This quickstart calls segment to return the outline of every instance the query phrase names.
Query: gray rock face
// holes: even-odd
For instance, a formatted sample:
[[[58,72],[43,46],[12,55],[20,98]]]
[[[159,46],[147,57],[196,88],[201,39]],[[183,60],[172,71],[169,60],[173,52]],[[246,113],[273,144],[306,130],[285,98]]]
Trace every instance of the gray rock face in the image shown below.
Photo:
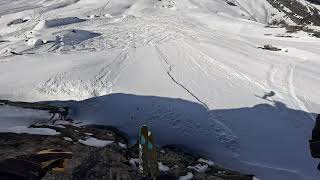
[[[306,2],[307,3],[303,4],[300,2],[296,0],[267,0],[273,7],[277,9],[281,12],[285,13],[287,17],[289,17],[292,21],[298,25],[313,25],[320,26],[320,13],[319,9],[318,9],[311,4]],[[280,24],[286,24],[286,22],[282,21],[276,23]],[[315,2],[319,3],[319,1],[311,0]]]

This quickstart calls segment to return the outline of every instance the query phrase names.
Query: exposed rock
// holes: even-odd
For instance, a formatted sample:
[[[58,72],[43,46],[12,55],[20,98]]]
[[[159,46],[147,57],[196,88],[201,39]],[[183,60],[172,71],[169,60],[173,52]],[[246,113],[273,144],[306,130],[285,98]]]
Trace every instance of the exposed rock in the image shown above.
[[[308,0],[306,1],[310,2],[314,4],[320,5],[320,0]]]
[[[235,3],[228,0],[226,1],[228,5],[233,6],[237,6]]]
[[[138,149],[136,144],[128,148],[123,148],[123,144],[128,144],[125,134],[112,127],[91,125],[91,126],[76,127],[71,125],[62,126],[33,126],[33,128],[50,128],[60,132],[60,134],[55,136],[32,135],[28,134],[21,135],[12,133],[0,133],[0,158],[2,159],[13,156],[29,154],[45,149],[55,148],[73,152],[74,156],[70,161],[65,173],[54,173],[50,172],[45,176],[44,180],[64,180],[68,179],[79,180],[83,180],[87,179],[94,180],[103,179],[118,180],[122,179],[125,180],[138,179],[142,176],[135,165],[131,161],[138,156]],[[184,176],[192,171],[193,179],[200,179],[221,180],[225,179],[232,180],[249,180],[253,179],[253,175],[246,175],[238,172],[227,170],[212,163],[207,164],[203,161],[198,161],[199,157],[187,153],[176,146],[166,146],[159,149],[159,161],[170,169],[160,172],[164,175],[169,175],[177,177]],[[78,140],[88,137],[88,133],[92,137],[103,140],[112,141],[116,142],[104,147],[94,147],[81,144]],[[207,168],[205,172],[200,172],[186,168],[189,166],[195,166],[200,163]]]
[[[276,51],[280,51],[282,50],[278,48],[271,45],[265,45],[262,47],[257,47],[264,50]]]
[[[296,32],[304,30],[304,26],[297,26],[299,25],[295,26],[293,25],[289,25],[285,27],[286,29],[286,33],[296,33]]]
[[[298,33],[296,32],[302,31],[306,32],[311,36],[315,37],[320,38],[320,31],[315,30],[308,27],[306,26],[290,25],[285,27],[287,31],[285,32],[288,33]]]
[[[288,17],[295,23],[298,25],[314,25],[319,26],[320,24],[320,11],[310,3],[303,3],[299,1],[295,0],[267,0],[274,8],[278,9],[279,12],[282,12]],[[276,23],[280,24],[287,24],[287,22],[283,21],[281,21]]]
[[[8,23],[7,26],[10,26],[24,23],[28,21],[28,19],[25,19],[19,18],[14,20],[13,20]]]

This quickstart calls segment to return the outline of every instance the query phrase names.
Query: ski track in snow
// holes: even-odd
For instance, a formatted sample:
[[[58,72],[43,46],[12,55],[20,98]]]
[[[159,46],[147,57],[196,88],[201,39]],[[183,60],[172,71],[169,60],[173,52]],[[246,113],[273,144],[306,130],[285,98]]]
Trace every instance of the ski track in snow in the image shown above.
[[[294,78],[294,71],[296,67],[295,61],[290,63],[283,64],[277,65],[273,64],[268,71],[268,86],[276,92],[276,96],[282,99],[285,99],[284,96],[289,96],[290,101],[292,105],[293,106],[300,110],[304,111],[309,118],[313,121],[315,121],[314,117],[313,116],[302,101],[300,100],[295,91]],[[300,125],[295,125],[298,126]]]
[[[276,77],[277,73],[278,73],[278,69],[274,66],[276,65],[271,65],[269,70],[268,71],[268,75],[267,84],[270,88],[271,89],[276,92],[276,95],[274,96],[277,96],[282,99],[284,99],[283,95],[282,94],[276,85],[277,82],[275,81],[279,79],[279,77]]]
[[[281,173],[286,174],[292,177],[297,176],[295,177],[300,177],[301,179],[299,172],[292,170],[279,167],[270,166],[263,164],[252,162],[244,161],[240,161],[243,163],[253,167],[254,168],[264,168],[269,169],[275,173]]]
[[[299,99],[295,91],[295,88],[293,80],[294,78],[294,74],[295,66],[296,66],[295,64],[291,64],[289,67],[289,77],[287,78],[288,80],[288,85],[290,96],[291,96],[293,100],[294,99],[296,104],[300,109],[301,110],[305,112],[307,112],[305,113],[309,115],[308,116],[311,120],[315,121],[314,117],[312,116],[310,112],[306,107],[303,102]]]
[[[172,80],[173,82],[181,87],[185,90],[200,103],[208,110],[210,110],[209,109],[206,103],[205,103],[201,100],[192,92],[188,89],[182,84],[175,79],[171,74],[171,72],[173,68],[168,62],[167,58],[164,54],[159,48],[158,46],[155,46],[155,48],[158,54],[159,60],[160,60],[163,67],[168,75]]]
[[[294,78],[294,71],[296,67],[295,61],[290,63],[278,65],[280,67],[276,67],[277,65],[272,64],[270,68],[268,71],[268,86],[272,89],[276,91],[276,96],[277,96],[282,99],[284,99],[284,94],[286,94],[290,97],[292,105],[305,112],[308,114],[309,118],[313,120],[314,122],[314,118],[306,107],[304,103],[299,99],[295,91]]]
[[[211,123],[211,128],[215,129],[214,130],[214,133],[217,139],[217,141],[223,144],[234,153],[236,157],[238,153],[237,136],[232,132],[233,131],[220,121],[216,119],[214,114],[210,112],[209,113],[209,108],[206,103],[205,103],[201,100],[192,92],[185,86],[176,80],[171,73],[172,69],[173,69],[171,65],[169,63],[167,58],[164,54],[159,48],[158,46],[155,46],[155,50],[156,50],[160,61],[163,67],[170,78],[173,82],[181,87],[185,90],[200,103],[208,110],[209,116]]]

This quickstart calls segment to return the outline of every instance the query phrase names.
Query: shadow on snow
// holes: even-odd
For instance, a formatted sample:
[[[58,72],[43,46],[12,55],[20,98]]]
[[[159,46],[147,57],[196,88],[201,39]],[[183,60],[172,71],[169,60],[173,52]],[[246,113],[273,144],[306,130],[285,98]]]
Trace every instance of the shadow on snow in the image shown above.
[[[259,104],[252,107],[237,108],[231,109],[217,109],[208,111],[200,104],[186,100],[162,97],[148,96],[142,96],[126,94],[112,94],[99,97],[95,97],[79,102],[74,101],[62,102],[52,102],[50,103],[68,105],[72,112],[71,116],[76,120],[79,120],[86,124],[98,124],[114,126],[127,133],[129,137],[136,137],[140,126],[145,123],[150,126],[159,144],[180,144],[190,149],[204,154],[227,167],[245,171],[251,173],[257,173],[261,178],[265,177],[279,179],[303,179],[316,177],[317,169],[316,171],[317,161],[311,158],[308,142],[311,136],[314,120],[310,119],[310,115],[306,112],[289,108],[282,102],[274,101],[273,104]]]

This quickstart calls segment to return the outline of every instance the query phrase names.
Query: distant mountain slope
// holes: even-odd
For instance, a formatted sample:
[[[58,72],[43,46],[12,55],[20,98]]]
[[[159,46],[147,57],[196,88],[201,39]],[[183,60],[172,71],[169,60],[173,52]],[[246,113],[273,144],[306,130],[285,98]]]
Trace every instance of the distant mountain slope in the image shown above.
[[[320,0],[306,0],[309,2],[320,5]]]
[[[248,16],[250,20],[252,20],[263,23],[268,24],[274,25],[283,24],[309,25],[313,25],[320,26],[320,16],[319,9],[316,4],[320,4],[320,1],[316,0],[271,0],[254,0],[256,1],[248,0],[224,0],[226,3],[235,8],[242,11],[242,16],[246,18]]]
[[[1,0],[0,5],[0,16],[7,14],[20,12],[22,11],[29,10],[33,10],[38,8],[42,8],[49,7],[52,9],[55,9],[70,5],[71,4],[78,2],[80,0],[13,0]]]
[[[267,0],[272,6],[278,10],[283,13],[295,23],[299,25],[314,25],[319,26],[320,24],[320,14],[319,9],[314,6],[306,1],[302,0]]]

